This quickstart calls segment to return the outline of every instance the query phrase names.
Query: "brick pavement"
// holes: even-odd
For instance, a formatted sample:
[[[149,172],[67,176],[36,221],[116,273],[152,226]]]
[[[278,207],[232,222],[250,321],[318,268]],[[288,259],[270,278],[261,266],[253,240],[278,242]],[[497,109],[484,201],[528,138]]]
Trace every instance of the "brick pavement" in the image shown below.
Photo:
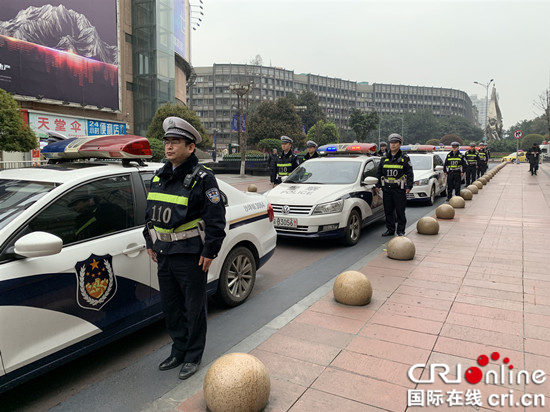
[[[442,384],[439,378],[432,384],[415,384],[408,379],[407,372],[413,364],[445,363],[455,372],[457,363],[466,368],[477,365],[475,359],[482,354],[501,353],[501,358],[479,369],[498,370],[507,356],[516,371],[550,370],[550,270],[548,248],[550,237],[550,165],[543,163],[537,177],[529,175],[527,164],[508,164],[462,209],[457,209],[453,220],[439,220],[440,230],[438,236],[419,235],[414,226],[408,228],[407,235],[416,245],[416,257],[411,261],[390,260],[382,249],[354,265],[371,280],[374,291],[372,302],[364,307],[350,307],[334,302],[331,281],[278,322],[274,321],[256,343],[235,348],[232,352],[247,351],[261,360],[269,371],[272,385],[270,399],[265,411],[393,411],[438,410],[523,411],[524,407],[488,406],[486,397],[491,394],[514,394],[514,403],[523,394],[543,394],[546,406],[537,410],[550,410],[550,379],[540,385],[511,384],[499,385]],[[445,403],[437,407],[407,407],[408,389],[458,391],[481,389],[483,407],[449,406]],[[194,384],[198,391],[180,398],[177,391],[165,395],[164,408],[188,412],[207,411],[201,388],[208,365],[204,365]],[[428,371],[420,369],[414,373],[426,379]],[[151,410],[162,410],[161,403],[155,403]]]

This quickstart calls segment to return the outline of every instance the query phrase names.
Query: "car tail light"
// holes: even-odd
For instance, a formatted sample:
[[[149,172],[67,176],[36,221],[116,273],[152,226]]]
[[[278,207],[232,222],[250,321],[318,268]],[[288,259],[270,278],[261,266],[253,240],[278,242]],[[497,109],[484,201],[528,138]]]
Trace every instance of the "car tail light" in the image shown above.
[[[274,218],[274,211],[272,205],[268,203],[267,211],[268,213],[269,221],[272,222],[273,222]]]

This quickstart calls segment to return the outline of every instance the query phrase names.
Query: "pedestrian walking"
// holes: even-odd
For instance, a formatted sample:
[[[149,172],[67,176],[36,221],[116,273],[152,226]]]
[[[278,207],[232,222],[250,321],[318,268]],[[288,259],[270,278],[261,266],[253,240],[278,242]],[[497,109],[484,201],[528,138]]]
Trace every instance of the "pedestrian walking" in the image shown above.
[[[311,140],[308,140],[306,144],[307,152],[304,157],[304,161],[309,160],[309,159],[319,157],[319,155],[317,151],[317,143]]]
[[[381,236],[393,236],[397,230],[397,236],[402,236],[405,234],[406,222],[406,216],[405,211],[407,200],[407,195],[413,187],[414,181],[413,168],[409,157],[400,150],[403,139],[399,134],[394,133],[389,136],[390,148],[387,154],[380,162],[377,172],[378,182],[376,188],[382,188],[383,198],[383,203],[387,230]]]
[[[478,166],[479,158],[478,153],[476,150],[474,141],[470,145],[470,149],[466,152],[464,156],[466,161],[466,185],[470,185],[472,183],[476,180],[476,175]]]
[[[537,173],[539,165],[541,150],[538,145],[537,143],[533,143],[533,146],[527,150],[526,156],[529,162],[530,166],[529,172],[533,175],[537,175]]]
[[[272,185],[274,185],[276,180],[276,165],[278,156],[278,152],[277,148],[273,148],[268,160],[268,166],[270,173],[270,181]]]
[[[157,263],[160,294],[167,330],[173,342],[170,355],[159,366],[159,370],[169,370],[183,364],[179,373],[179,379],[187,379],[198,370],[205,347],[207,326],[206,308],[207,304],[206,286],[208,269],[220,250],[225,234],[225,208],[216,179],[210,169],[199,165],[194,146],[201,142],[201,135],[191,124],[178,117],[168,117],[163,121],[165,156],[169,161],[153,176],[147,200],[144,235],[148,254]]]
[[[447,177],[447,200],[451,199],[454,190],[456,196],[460,196],[461,180],[464,175],[464,169],[466,165],[463,155],[459,151],[459,142],[452,142],[451,144],[452,150],[448,153],[444,163],[444,172]]]
[[[290,137],[286,136],[281,136],[282,153],[277,157],[277,161],[274,165],[272,170],[275,175],[273,184],[274,186],[282,182],[282,177],[288,176],[292,171],[298,167],[299,163],[298,157],[292,152],[292,147],[293,141]]]

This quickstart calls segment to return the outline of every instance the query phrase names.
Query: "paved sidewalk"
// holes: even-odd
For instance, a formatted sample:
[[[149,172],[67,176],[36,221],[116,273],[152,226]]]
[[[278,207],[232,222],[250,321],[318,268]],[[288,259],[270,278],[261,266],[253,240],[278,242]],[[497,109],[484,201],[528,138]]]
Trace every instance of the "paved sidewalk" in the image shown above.
[[[248,352],[259,358],[269,370],[272,385],[270,399],[265,411],[410,411],[417,410],[487,411],[530,410],[521,406],[488,406],[488,395],[513,397],[513,405],[525,394],[542,394],[546,405],[537,410],[550,410],[550,378],[542,384],[469,384],[463,379],[466,369],[477,365],[484,374],[488,370],[503,371],[507,381],[509,364],[514,366],[512,372],[542,370],[550,374],[550,271],[548,246],[550,238],[550,164],[542,164],[537,177],[529,175],[527,164],[508,164],[462,209],[457,209],[453,220],[439,220],[440,232],[435,236],[419,235],[414,225],[408,228],[407,235],[416,245],[416,257],[411,261],[390,260],[382,247],[349,267],[367,275],[373,285],[374,293],[371,303],[360,308],[337,304],[332,297],[332,280],[229,352]],[[209,365],[203,365],[199,373],[148,407],[147,410],[207,411],[202,391],[202,382]],[[433,384],[416,384],[407,377],[412,364],[448,364],[451,375],[456,375],[456,364],[462,365],[462,383],[446,384],[437,376]],[[422,391],[426,397],[429,391],[442,391],[443,405],[419,408],[407,406],[410,389]],[[449,406],[447,391],[454,390],[464,394],[468,389],[481,391],[482,406]],[[482,367],[475,361],[481,355],[489,355],[489,365]],[[419,368],[413,376],[428,379],[429,371]],[[501,354],[498,360],[490,360],[493,352]],[[510,358],[505,366],[503,358]]]

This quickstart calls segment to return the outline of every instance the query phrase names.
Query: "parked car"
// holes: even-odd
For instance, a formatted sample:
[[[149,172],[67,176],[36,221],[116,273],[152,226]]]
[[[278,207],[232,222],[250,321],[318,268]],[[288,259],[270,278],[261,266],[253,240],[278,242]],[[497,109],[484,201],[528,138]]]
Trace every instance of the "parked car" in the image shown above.
[[[510,154],[506,156],[501,159],[501,162],[516,162],[518,158],[520,162],[526,162],[527,160],[526,156],[526,152],[520,151],[519,152],[515,152]]]
[[[419,201],[424,202],[430,205],[434,205],[436,196],[446,196],[446,177],[443,171],[443,162],[436,152],[421,152],[409,151],[407,153],[411,160],[414,174],[414,184],[413,188],[407,196],[407,200],[412,201]]]
[[[67,150],[62,152],[43,150],[46,155],[61,162],[40,167],[0,171],[0,392],[161,318],[162,314],[156,266],[146,253],[143,232],[147,190],[154,174],[163,164],[146,164],[140,159],[151,154],[147,139],[135,136],[109,136],[93,139],[70,139],[54,144]],[[274,253],[276,242],[272,209],[264,195],[240,191],[219,180],[221,196],[226,206],[227,234],[217,258],[213,261],[208,274],[208,291],[226,306],[235,306],[246,300],[254,286],[257,271]],[[92,202],[98,207],[93,219],[80,220],[79,202]],[[124,162],[109,160],[65,161],[64,152],[75,158],[82,156],[124,158]],[[96,232],[87,229],[96,221],[102,222]]]

